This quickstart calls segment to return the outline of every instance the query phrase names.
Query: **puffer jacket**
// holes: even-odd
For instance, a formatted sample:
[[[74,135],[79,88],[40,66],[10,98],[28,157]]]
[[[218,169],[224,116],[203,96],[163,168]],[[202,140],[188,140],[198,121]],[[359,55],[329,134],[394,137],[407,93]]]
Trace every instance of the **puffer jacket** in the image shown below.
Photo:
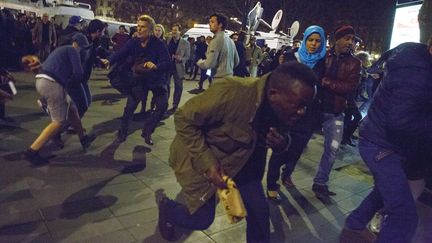
[[[348,95],[355,91],[359,85],[361,68],[361,62],[352,55],[351,53],[336,55],[333,49],[332,49],[327,53],[325,62],[326,64],[326,69],[324,77],[330,80],[330,84],[321,86],[319,88],[319,97],[322,103],[322,111],[326,113],[340,114],[344,111],[347,105],[347,101]]]
[[[360,136],[384,148],[392,150],[401,154],[407,157],[418,157],[419,153],[429,154],[432,147],[432,56],[429,52],[426,45],[417,43],[404,43],[389,51],[383,55],[386,59],[384,76],[374,96],[374,100],[363,123],[360,125]]]

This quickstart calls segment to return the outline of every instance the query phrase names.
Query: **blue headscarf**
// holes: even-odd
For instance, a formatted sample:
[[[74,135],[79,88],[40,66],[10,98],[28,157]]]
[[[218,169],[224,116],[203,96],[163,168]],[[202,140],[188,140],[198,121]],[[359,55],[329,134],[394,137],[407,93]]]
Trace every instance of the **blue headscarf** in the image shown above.
[[[326,40],[324,31],[322,27],[316,25],[312,25],[306,29],[304,33],[304,37],[301,45],[298,51],[299,56],[301,63],[305,64],[311,68],[313,68],[317,62],[321,59],[325,57],[326,53]],[[317,50],[313,53],[310,53],[307,51],[306,44],[308,37],[314,33],[316,33],[320,35],[321,39],[321,44]]]

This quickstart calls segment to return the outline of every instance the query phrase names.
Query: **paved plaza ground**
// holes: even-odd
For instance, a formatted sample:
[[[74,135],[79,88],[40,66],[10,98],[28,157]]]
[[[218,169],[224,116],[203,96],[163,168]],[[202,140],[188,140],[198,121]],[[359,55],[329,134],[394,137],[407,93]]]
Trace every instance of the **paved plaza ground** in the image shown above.
[[[87,153],[82,151],[78,138],[74,135],[65,135],[66,146],[61,150],[50,144],[43,149],[43,155],[52,155],[51,164],[33,169],[24,158],[24,151],[48,123],[50,118],[40,111],[36,103],[38,96],[34,87],[34,79],[31,74],[13,73],[18,81],[18,94],[15,100],[7,105],[7,112],[16,122],[0,125],[0,242],[164,242],[157,229],[157,207],[154,195],[155,190],[163,188],[170,197],[174,198],[180,188],[168,163],[168,148],[175,134],[172,116],[164,121],[153,135],[155,146],[148,146],[140,136],[140,122],[134,123],[127,141],[121,144],[114,143],[125,101],[106,81],[106,70],[95,70],[90,82],[93,95],[93,103],[83,120],[83,124],[88,132],[97,134],[97,138]],[[282,188],[283,203],[279,205],[270,202],[271,220],[271,242],[336,242],[347,214],[357,206],[370,190],[373,182],[356,149],[348,146],[342,147],[331,177],[330,188],[337,193],[332,202],[326,205],[314,197],[310,187],[322,152],[323,138],[317,134],[310,142],[292,178],[297,187],[288,190]],[[178,242],[197,242],[238,243],[245,242],[245,221],[230,225],[219,206],[215,220],[208,230],[191,232],[178,230]],[[432,242],[432,207],[430,194],[424,194],[418,206],[420,221],[414,242],[423,243]],[[185,81],[185,91],[195,88],[197,82]],[[193,96],[184,91],[182,103]]]

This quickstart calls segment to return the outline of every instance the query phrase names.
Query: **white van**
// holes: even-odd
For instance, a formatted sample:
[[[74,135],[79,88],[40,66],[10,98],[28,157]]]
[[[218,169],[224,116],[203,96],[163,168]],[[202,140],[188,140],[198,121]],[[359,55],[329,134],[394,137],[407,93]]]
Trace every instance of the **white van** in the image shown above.
[[[187,38],[191,37],[196,39],[198,37],[203,36],[207,37],[208,36],[214,36],[214,34],[210,31],[209,26],[208,24],[195,24],[194,27],[188,30],[184,33],[183,38]],[[229,35],[231,35],[233,32],[234,31],[226,30],[225,29],[225,33]]]

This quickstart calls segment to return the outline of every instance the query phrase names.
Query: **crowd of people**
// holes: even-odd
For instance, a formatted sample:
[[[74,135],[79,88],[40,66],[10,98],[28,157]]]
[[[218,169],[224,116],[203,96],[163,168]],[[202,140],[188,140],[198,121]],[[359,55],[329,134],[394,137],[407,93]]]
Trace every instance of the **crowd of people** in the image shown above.
[[[270,242],[270,226],[268,201],[279,203],[282,199],[279,193],[279,177],[286,188],[295,187],[291,176],[300,157],[314,133],[321,130],[324,137],[324,150],[311,187],[317,198],[328,203],[335,194],[328,186],[329,178],[341,145],[357,146],[375,181],[374,188],[357,209],[349,215],[340,237],[340,242],[409,242],[414,235],[418,219],[415,202],[425,185],[425,180],[432,175],[431,156],[428,150],[432,145],[432,38],[429,44],[407,43],[388,51],[372,66],[367,52],[357,52],[356,47],[360,39],[351,25],[344,24],[335,28],[331,35],[331,46],[327,46],[327,33],[318,25],[308,26],[297,46],[284,46],[277,50],[258,45],[255,37],[241,31],[230,36],[225,33],[228,19],[219,13],[209,17],[209,27],[214,37],[182,38],[182,25],[174,24],[169,33],[149,15],[143,15],[138,18],[136,29],[128,33],[124,26],[109,40],[101,52],[107,25],[95,18],[83,30],[80,16],[72,16],[67,27],[58,33],[46,14],[31,29],[23,16],[17,16],[16,28],[8,29],[2,27],[11,25],[10,18],[2,16],[1,31],[12,31],[8,39],[2,39],[2,53],[11,45],[27,69],[36,72],[36,90],[41,95],[40,103],[49,113],[52,121],[26,150],[26,157],[35,167],[50,162],[38,153],[49,140],[62,147],[61,133],[70,126],[77,134],[84,149],[88,149],[96,137],[85,132],[81,122],[92,101],[88,83],[93,66],[111,67],[111,77],[120,75],[122,90],[127,99],[117,137],[118,144],[126,140],[130,123],[139,104],[148,115],[142,123],[142,136],[146,144],[153,145],[152,134],[161,120],[174,113],[176,135],[169,149],[169,161],[186,201],[180,202],[170,199],[160,190],[156,194],[159,211],[159,231],[166,240],[173,240],[176,226],[199,231],[208,228],[215,218],[216,189],[227,187],[224,175],[234,179],[241,194],[247,213],[246,237],[248,242]],[[197,94],[180,107],[184,81],[187,75],[194,81],[199,72],[198,89],[189,92]],[[377,213],[383,216],[379,233],[372,233],[367,225]],[[267,149],[273,150],[268,165],[266,191],[262,186],[267,160]],[[151,107],[147,111],[146,106],[149,90],[152,94]],[[1,100],[4,114],[4,103],[8,98],[3,91]],[[211,88],[204,89],[204,80],[209,80]],[[173,104],[169,110],[169,99],[171,92]],[[354,135],[360,123],[359,136]]]

